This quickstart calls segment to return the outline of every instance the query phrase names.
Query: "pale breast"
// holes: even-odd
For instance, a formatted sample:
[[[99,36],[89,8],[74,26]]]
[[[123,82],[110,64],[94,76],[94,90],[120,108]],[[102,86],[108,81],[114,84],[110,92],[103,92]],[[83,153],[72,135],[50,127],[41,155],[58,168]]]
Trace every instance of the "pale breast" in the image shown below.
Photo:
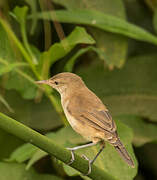
[[[69,100],[65,100],[67,101],[64,101],[64,104],[62,101],[62,106],[67,119],[70,124],[75,131],[77,127],[77,120],[72,116],[71,115],[67,110],[67,107],[69,103]]]
[[[67,107],[69,103],[69,100],[66,100],[65,102],[64,100],[64,104],[62,101],[62,106],[67,119],[70,124],[75,131],[81,135],[86,139],[90,141],[93,141],[94,142],[96,138],[97,140],[95,141],[98,141],[103,138],[100,137],[104,136],[104,133],[101,133],[95,129],[91,127],[86,125],[87,124],[82,124],[82,122],[76,119],[68,112]]]

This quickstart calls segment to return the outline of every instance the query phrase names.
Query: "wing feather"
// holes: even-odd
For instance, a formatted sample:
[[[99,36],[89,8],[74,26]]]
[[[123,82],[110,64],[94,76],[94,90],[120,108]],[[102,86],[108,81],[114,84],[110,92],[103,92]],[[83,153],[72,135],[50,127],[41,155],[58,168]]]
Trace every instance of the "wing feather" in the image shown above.
[[[80,98],[80,94],[79,96],[76,96],[71,99],[67,107],[68,112],[76,119],[82,121],[82,123],[87,123],[88,125],[93,127],[102,131],[107,131],[111,133],[116,131],[116,126],[110,114],[106,108],[103,104],[98,98],[97,98],[94,103],[91,98],[90,100],[88,97],[82,98]]]

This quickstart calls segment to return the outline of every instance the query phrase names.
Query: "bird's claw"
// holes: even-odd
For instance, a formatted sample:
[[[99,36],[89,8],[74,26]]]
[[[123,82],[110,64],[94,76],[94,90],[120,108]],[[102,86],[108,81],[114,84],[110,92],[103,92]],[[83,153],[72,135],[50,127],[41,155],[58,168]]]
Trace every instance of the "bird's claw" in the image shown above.
[[[89,165],[88,166],[88,172],[85,174],[81,174],[84,176],[86,176],[90,174],[92,169],[92,165],[93,161],[89,159],[86,155],[82,154],[81,157],[88,161]]]
[[[66,149],[71,151],[71,160],[66,164],[69,165],[73,163],[75,159],[74,152],[73,148],[66,148]]]

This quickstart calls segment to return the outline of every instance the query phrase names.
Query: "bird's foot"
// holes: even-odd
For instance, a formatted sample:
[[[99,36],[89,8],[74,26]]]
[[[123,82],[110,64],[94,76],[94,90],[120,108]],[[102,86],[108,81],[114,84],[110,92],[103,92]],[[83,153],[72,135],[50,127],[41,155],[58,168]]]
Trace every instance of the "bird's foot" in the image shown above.
[[[93,160],[90,160],[87,156],[83,154],[82,156],[81,154],[81,157],[88,161],[89,165],[88,166],[88,171],[85,175],[84,173],[83,176],[86,176],[90,174],[92,169]]]
[[[72,148],[66,148],[66,149],[71,151],[71,160],[66,164],[68,165],[72,164],[74,162],[75,158],[74,153],[74,149]]]

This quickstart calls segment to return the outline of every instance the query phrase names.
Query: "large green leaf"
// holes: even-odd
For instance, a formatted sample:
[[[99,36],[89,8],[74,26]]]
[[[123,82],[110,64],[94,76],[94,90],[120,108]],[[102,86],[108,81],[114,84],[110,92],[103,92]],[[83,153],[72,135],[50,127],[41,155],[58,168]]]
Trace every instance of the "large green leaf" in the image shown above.
[[[118,117],[115,117],[120,120],[124,123],[128,125],[133,130],[134,134],[133,142],[135,146],[141,146],[147,143],[153,142],[157,143],[157,124],[153,124],[139,117],[131,115],[122,115]]]
[[[22,180],[26,179],[31,180],[61,180],[62,178],[52,175],[48,174],[39,174],[33,169],[27,170],[29,171],[25,170],[25,165],[23,164],[12,163],[8,163],[0,162],[0,179],[3,180]]]
[[[36,14],[39,19],[52,20],[57,20],[61,22],[69,23],[84,24],[99,28],[100,29],[118,34],[122,34],[123,35],[137,40],[144,41],[157,45],[157,37],[145,30],[139,27],[124,20],[114,16],[105,14],[97,11],[91,10],[84,10],[76,9],[74,10],[61,10],[46,12],[38,13]],[[33,19],[33,15],[32,15],[28,17]]]
[[[15,161],[19,163],[25,162],[27,160],[33,156],[33,155],[38,149],[37,147],[31,144],[28,143],[24,144],[16,149],[17,150],[13,151],[8,159],[5,160],[9,162],[13,162]]]
[[[157,142],[157,128],[156,124],[152,124],[136,116],[124,115],[119,116],[114,118],[117,119],[128,125],[132,129],[134,133],[133,140],[133,144],[136,146],[141,146],[147,143],[153,142]],[[47,153],[35,147],[30,144],[27,144],[23,145],[17,149],[11,155],[9,159],[11,161],[23,162],[26,160],[30,159],[27,165],[27,169],[28,169],[36,162],[42,158],[48,155]],[[82,138],[82,137],[78,135],[68,126],[68,127],[63,128],[59,131],[57,132],[58,136],[57,137],[55,133],[49,133],[47,136],[53,139],[55,138],[56,140],[57,141],[64,145],[65,147],[70,144],[71,146],[75,144],[86,143],[87,141]],[[72,175],[76,174],[76,171],[71,169],[70,167],[65,166],[66,171],[70,174]],[[66,133],[67,144],[63,137]]]
[[[102,100],[106,104],[113,115],[122,115],[131,114],[149,118],[153,121],[157,121],[157,113],[156,109],[157,103],[157,85],[156,81],[157,73],[156,69],[157,65],[157,55],[146,55],[134,57],[129,59],[124,68],[120,70],[116,69],[112,71],[112,72],[104,68],[102,62],[95,62],[87,67],[81,67],[77,72],[84,80],[89,88],[95,92]]]
[[[43,97],[41,102],[39,103],[35,103],[33,100],[27,101],[20,97],[19,94],[14,91],[7,91],[6,94],[6,100],[9,104],[14,110],[14,114],[12,113],[6,112],[6,108],[2,107],[1,103],[0,106],[0,108],[2,112],[4,112],[12,117],[17,118],[15,119],[19,120],[26,125],[35,129],[44,131],[47,130],[54,129],[62,125],[61,119],[59,117],[57,113],[53,107],[52,109],[52,106],[50,102],[45,96]]]
[[[120,35],[116,35],[99,29],[88,27],[88,29],[92,34],[94,38],[96,41],[96,46],[100,49],[98,50],[107,55],[107,59],[106,57],[100,57],[111,67],[115,66],[117,67],[121,67],[124,63],[126,58],[127,48],[127,38],[124,37]],[[123,2],[122,0],[99,0],[99,2],[95,1],[87,0],[86,1],[80,0],[74,1],[76,0],[54,0],[54,2],[63,6],[70,10],[81,9],[85,9],[96,10],[106,14],[113,15],[120,18],[125,19],[125,14]]]
[[[46,63],[48,67],[47,66],[48,71],[51,65],[52,66],[55,62],[59,60],[68,54],[76,45],[81,44],[89,44],[91,45],[95,43],[95,40],[86,32],[85,28],[81,27],[76,27],[65,39],[52,45],[49,49],[48,51],[43,52],[41,56],[39,62],[39,66],[38,68],[41,74],[43,70],[43,65],[44,61],[47,61],[47,63]],[[48,76],[48,73],[47,74]]]
[[[80,27],[76,27],[68,37],[67,35],[67,38],[58,43],[56,43],[50,47],[50,49],[48,51],[50,59],[50,64],[52,64],[56,62],[58,60],[63,57],[71,51],[77,44],[82,44],[80,43],[87,44],[94,44],[95,42],[95,40],[88,34],[84,28]]]
[[[115,178],[123,180],[123,179],[126,180],[133,179],[135,176],[137,172],[137,163],[134,155],[133,152],[131,144],[132,138],[132,130],[123,124],[117,121],[118,132],[122,141],[127,149],[131,155],[136,165],[136,168],[131,168],[123,161],[119,155],[112,146],[107,143],[105,148],[101,154],[96,161],[95,164],[96,165],[100,168],[101,168],[105,171],[112,174]],[[99,145],[91,147],[82,149],[81,149],[75,152],[81,155],[84,154],[91,159],[94,158],[94,157],[98,151],[99,151],[100,147]],[[57,139],[62,137],[62,139],[61,141],[57,141],[66,147],[73,147],[77,145],[76,142],[78,141],[73,141],[73,143],[71,143],[69,138],[67,137],[69,136],[62,136],[59,131],[57,134],[56,132],[56,137]],[[66,165],[64,165],[66,172],[70,172],[67,174],[71,175],[75,175],[80,174],[76,171],[74,170],[73,169],[71,173],[71,168]],[[73,130],[71,130],[73,129],[69,130],[69,134],[72,133],[71,136],[72,138]],[[76,133],[75,137],[77,135]]]

